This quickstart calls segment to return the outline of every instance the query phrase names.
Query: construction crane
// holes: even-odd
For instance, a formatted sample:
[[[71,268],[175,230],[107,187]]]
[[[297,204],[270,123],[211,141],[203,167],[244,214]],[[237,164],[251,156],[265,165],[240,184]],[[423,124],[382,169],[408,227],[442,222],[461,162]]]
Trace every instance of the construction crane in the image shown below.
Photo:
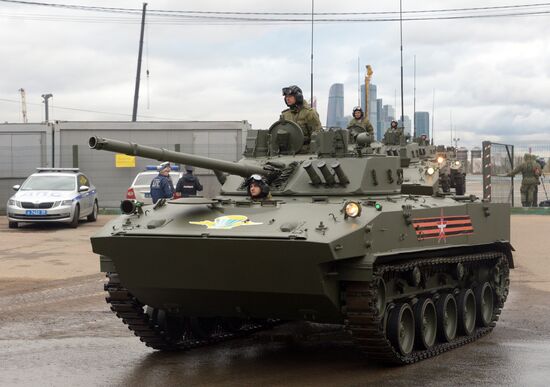
[[[22,117],[23,123],[28,123],[27,114],[26,95],[25,90],[22,88],[19,89],[21,96],[21,105]]]
[[[365,86],[365,110],[364,115],[367,119],[369,116],[369,88],[370,82],[373,72],[372,68],[370,65],[366,65]]]

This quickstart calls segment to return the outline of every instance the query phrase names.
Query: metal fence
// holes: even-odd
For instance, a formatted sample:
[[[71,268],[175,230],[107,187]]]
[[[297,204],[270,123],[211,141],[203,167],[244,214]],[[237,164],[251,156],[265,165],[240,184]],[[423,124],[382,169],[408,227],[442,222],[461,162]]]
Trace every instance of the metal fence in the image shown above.
[[[483,142],[482,156],[483,182],[483,198],[492,202],[509,203],[513,206],[521,206],[521,195],[520,191],[522,176],[517,174],[514,178],[505,175],[513,170],[515,166],[522,164],[525,152],[534,155],[543,159],[546,164],[542,174],[550,175],[550,144],[523,145],[523,144],[516,145],[504,144],[489,142]],[[537,192],[537,203],[547,198],[547,191],[548,187],[544,176],[543,176]]]

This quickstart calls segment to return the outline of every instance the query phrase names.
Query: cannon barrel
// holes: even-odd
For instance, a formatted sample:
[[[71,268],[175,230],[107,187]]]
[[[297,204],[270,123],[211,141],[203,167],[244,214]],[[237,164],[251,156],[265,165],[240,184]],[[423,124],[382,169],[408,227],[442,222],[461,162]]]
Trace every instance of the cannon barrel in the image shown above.
[[[162,148],[157,148],[133,143],[94,136],[89,139],[88,144],[91,149],[104,150],[163,161],[168,161],[181,164],[192,165],[196,167],[220,171],[244,177],[248,177],[253,174],[269,175],[272,170],[263,168],[261,166],[241,164],[234,162],[225,161],[191,154],[172,151]]]

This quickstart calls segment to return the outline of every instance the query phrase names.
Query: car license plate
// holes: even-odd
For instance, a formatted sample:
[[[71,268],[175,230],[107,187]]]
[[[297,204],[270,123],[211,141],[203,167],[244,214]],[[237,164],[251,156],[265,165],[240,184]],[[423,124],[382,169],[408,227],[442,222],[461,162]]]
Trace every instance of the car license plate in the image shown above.
[[[144,193],[144,197],[147,198],[151,198],[151,194],[149,192],[145,192],[147,193]]]
[[[25,213],[27,215],[46,215],[47,213],[47,211],[45,210],[26,210]]]

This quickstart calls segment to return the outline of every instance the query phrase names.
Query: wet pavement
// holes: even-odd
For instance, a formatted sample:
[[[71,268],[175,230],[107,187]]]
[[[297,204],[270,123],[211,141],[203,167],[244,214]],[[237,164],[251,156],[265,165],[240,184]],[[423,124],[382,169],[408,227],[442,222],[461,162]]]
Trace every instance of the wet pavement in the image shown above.
[[[77,237],[55,259],[76,266],[81,259],[83,267],[91,267],[86,274],[58,275],[55,267],[47,273],[36,272],[34,277],[9,276],[18,271],[17,264],[29,264],[28,257],[14,263],[12,239],[31,231],[0,229],[0,322],[0,386],[74,386],[141,386],[158,385],[261,386],[269,385],[312,386],[353,386],[390,384],[400,386],[494,385],[546,386],[550,377],[550,267],[550,241],[534,239],[533,235],[550,235],[550,218],[545,216],[513,216],[512,223],[517,269],[513,270],[511,292],[496,328],[492,333],[476,342],[428,360],[407,367],[388,367],[370,363],[346,340],[312,338],[290,342],[266,342],[253,337],[231,341],[221,345],[172,354],[159,353],[144,346],[109,310],[102,291],[103,275],[94,273],[87,254],[75,258],[71,253],[81,241]],[[32,230],[34,240],[57,238],[63,241],[74,229],[51,228]],[[93,232],[97,226],[82,225],[78,233]],[[284,326],[274,331],[284,331]]]

